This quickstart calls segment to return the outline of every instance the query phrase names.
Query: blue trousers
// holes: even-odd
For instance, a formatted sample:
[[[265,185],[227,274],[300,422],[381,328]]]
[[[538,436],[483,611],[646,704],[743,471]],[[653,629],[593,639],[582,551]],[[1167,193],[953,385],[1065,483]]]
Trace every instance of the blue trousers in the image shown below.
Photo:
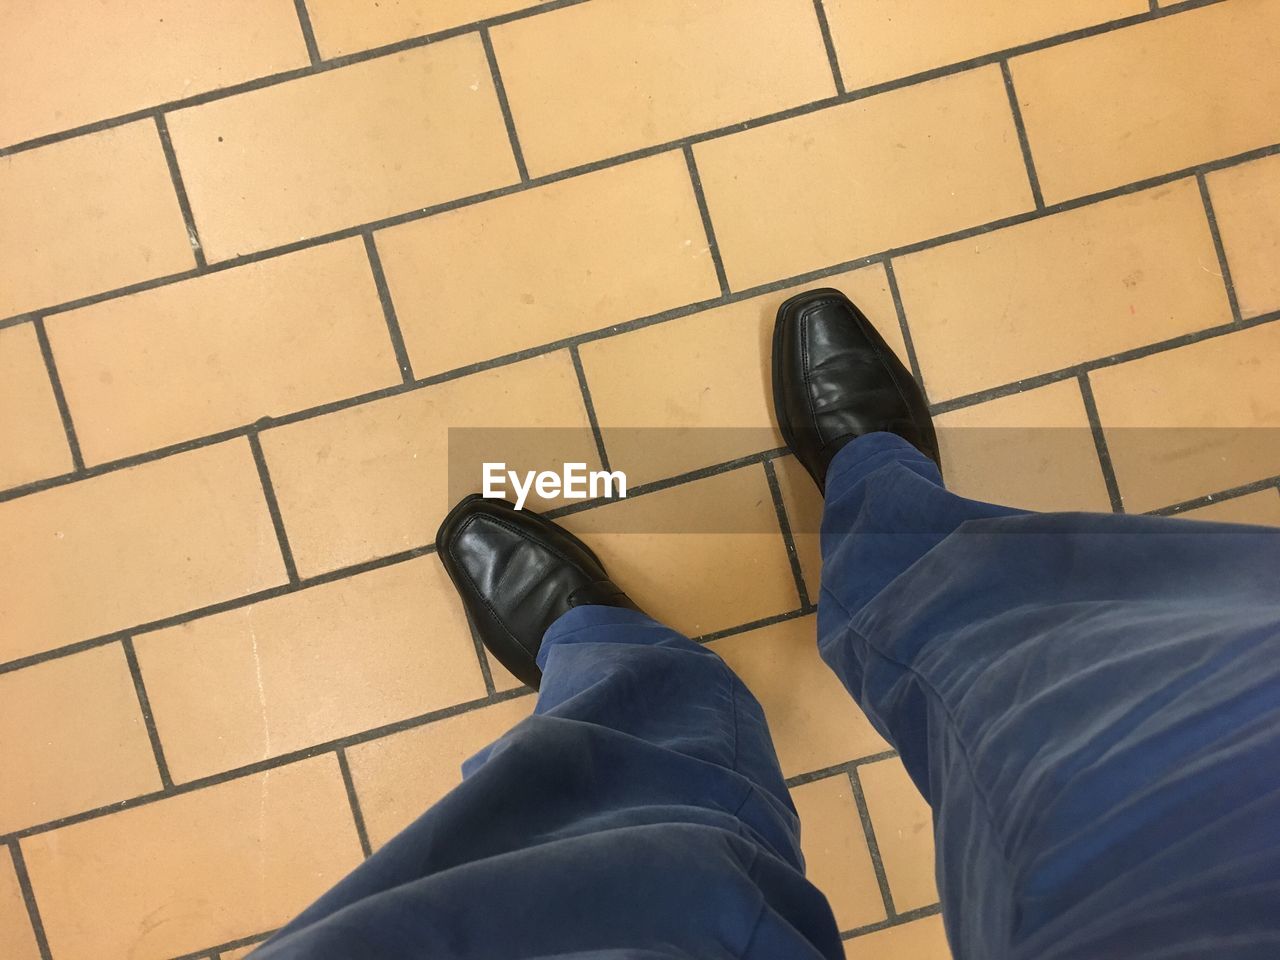
[[[1280,531],[1132,516],[1027,513],[965,500],[944,491],[934,465],[897,437],[874,433],[842,449],[828,473],[817,640],[823,657],[900,756],[934,812],[939,886],[948,937],[957,960],[1064,960],[1280,957]],[[635,611],[586,606],[563,616],[547,633],[540,657],[545,679],[534,715],[468,763],[466,781],[270,940],[256,958],[334,960],[398,958],[842,958],[838,931],[823,896],[804,879],[795,816],[759,704],[716,655]]]

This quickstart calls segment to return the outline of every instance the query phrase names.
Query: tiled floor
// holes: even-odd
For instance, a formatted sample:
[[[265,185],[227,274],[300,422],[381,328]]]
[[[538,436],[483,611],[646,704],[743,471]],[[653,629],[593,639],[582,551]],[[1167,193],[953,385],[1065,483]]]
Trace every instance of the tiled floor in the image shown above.
[[[607,459],[641,485],[629,502],[574,513],[568,522],[597,545],[642,604],[724,654],[764,701],[805,827],[804,850],[857,959],[938,960],[946,956],[931,869],[928,813],[890,751],[815,657],[811,600],[817,596],[816,493],[776,436],[767,399],[768,329],[779,301],[799,287],[831,284],[848,291],[922,376],[942,427],[951,484],[962,493],[1038,508],[1151,511],[1280,525],[1280,70],[1280,0],[755,0],[222,0],[132,0],[127,4],[7,4],[0,12],[0,348],[0,940],[10,960],[237,958],[457,782],[459,761],[528,713],[533,698],[477,652],[429,544],[451,496],[445,462],[451,426],[574,427],[535,434],[542,461]]]

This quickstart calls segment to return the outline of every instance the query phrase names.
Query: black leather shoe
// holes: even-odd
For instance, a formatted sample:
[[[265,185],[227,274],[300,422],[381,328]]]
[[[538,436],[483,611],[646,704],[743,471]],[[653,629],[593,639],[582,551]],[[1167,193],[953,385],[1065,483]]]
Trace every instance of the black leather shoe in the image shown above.
[[[823,491],[826,472],[835,453],[850,441],[877,430],[898,434],[940,465],[937,440],[923,391],[864,315],[837,289],[822,289],[800,293],[784,302],[778,310],[773,347],[773,386],[775,411],[785,441]]]
[[[529,510],[518,510],[508,502],[472,495],[459,502],[443,521],[436,538],[437,551],[462,600],[468,620],[486,648],[514,675],[536,690],[542,677],[535,660],[545,632],[555,620],[574,606],[601,605],[639,609],[609,578],[595,552],[563,528]]]

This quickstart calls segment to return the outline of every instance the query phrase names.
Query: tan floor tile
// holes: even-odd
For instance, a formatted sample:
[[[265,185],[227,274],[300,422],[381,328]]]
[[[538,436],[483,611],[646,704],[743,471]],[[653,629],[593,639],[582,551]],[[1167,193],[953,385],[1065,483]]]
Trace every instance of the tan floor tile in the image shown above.
[[[0,289],[0,318],[193,268],[196,263],[155,126],[151,121],[141,121],[0,159],[0,263],[6,264]]]
[[[877,265],[713,309],[583,345],[580,353],[612,468],[625,470],[631,484],[661,479],[784,445],[774,425],[770,371],[773,326],[779,304],[799,290],[830,286],[843,290],[869,317],[901,357],[907,355],[883,266]]]
[[[1184,501],[1280,473],[1280,399],[1277,395],[1274,358],[1280,355],[1280,325],[1272,324],[1219,337],[1090,373],[1095,396],[1124,503],[1128,512],[1141,512]]]
[[[991,66],[846,104],[696,145],[695,153],[730,285],[738,290],[994,220],[1031,208],[1032,197],[1000,70]]]
[[[10,144],[308,64],[308,57],[294,6],[287,0],[229,0],[212,5],[193,0],[132,0],[127,4],[7,4],[0,11],[0,144]]]
[[[523,681],[519,680],[490,654],[485,650],[485,656],[489,666],[491,676],[497,692],[506,692],[525,687]]]
[[[938,896],[936,887],[932,812],[908,776],[900,760],[892,758],[858,767],[858,775],[863,788],[874,831],[896,911],[903,912],[937,903]]]
[[[600,555],[612,578],[645,610],[660,621],[690,636],[699,636],[796,609],[799,600],[763,467],[751,466],[572,515],[561,521],[589,543]]]
[[[713,642],[708,646],[720,655],[743,680],[763,706],[783,772],[788,777],[829,767],[888,749],[888,744],[881,738],[837,678],[821,660],[817,648],[814,617],[802,617]]]
[[[169,118],[171,135],[206,254],[214,262],[513,183],[518,176],[480,39],[472,34],[173,113]]]
[[[1049,203],[1088,194],[1280,141],[1280,114],[1271,107],[1280,97],[1280,72],[1269,68],[1280,60],[1280,0],[1233,0],[1013,58],[1011,68],[1045,202]]]
[[[1280,309],[1280,271],[1275,268],[1280,259],[1280,154],[1211,173],[1206,178],[1242,316],[1248,318]]]
[[[840,929],[846,930],[885,920],[886,912],[848,776],[838,775],[793,788],[791,794],[801,820],[802,849],[806,863],[806,875],[827,897]]]
[[[46,326],[85,462],[94,464],[161,447],[391,385],[401,378],[362,241],[357,238],[244,266],[51,317]]]
[[[7,960],[39,960],[40,954],[9,850],[6,846],[0,854],[0,943],[5,944]]]
[[[0,490],[70,471],[73,465],[69,446],[34,326],[26,323],[0,331],[0,451]]]
[[[720,291],[686,164],[680,152],[672,152],[438,215],[378,233],[377,241],[415,375],[429,375],[719,295]],[[448,263],[448,269],[424,269],[425,264]]]
[[[349,748],[347,752],[354,783],[372,847],[379,848],[461,782],[461,764],[531,714],[537,697],[525,696],[441,720]]]
[[[845,960],[952,960],[941,917],[936,915],[851,939],[845,942]]]
[[[142,636],[134,642],[165,755],[175,783],[195,779],[485,696],[485,687],[473,644],[454,591],[436,557],[425,557]]]
[[[729,0],[707,0],[693,5],[681,0],[606,0],[569,7],[493,28],[493,44],[529,171],[535,176],[728,125],[834,95],[836,91],[811,0],[758,0],[748,5]]]
[[[488,18],[543,5],[536,0],[390,0],[307,0],[307,6],[321,55],[333,57],[437,32]]]
[[[558,469],[565,460],[598,465],[577,378],[567,352],[557,352],[264,432],[262,443],[297,565],[304,576],[432,543],[440,521],[459,496],[449,497],[450,469],[469,493],[478,491],[483,483],[478,457],[449,456],[449,428],[496,428],[493,443],[483,451],[483,459],[506,462],[511,469]]]
[[[22,845],[53,956],[66,960],[89,960],[126,956],[134,960],[160,960],[279,927],[361,862],[361,852],[336,757],[329,754],[24,839]]]
[[[0,661],[10,660],[240,596],[281,583],[285,578],[282,560],[248,443],[237,440],[119,471],[0,504],[0,578],[11,601],[0,608]]]
[[[823,0],[845,86],[855,90],[1100,23],[1149,11],[1148,0],[1060,0],[1054,3],[1029,3],[1011,0]]]
[[[936,418],[947,489],[962,496],[991,503],[1043,511],[1080,510],[1110,512],[1112,508],[1078,381],[1072,379],[947,413]]]
[[[1241,523],[1274,526],[1280,527],[1280,491],[1269,489],[1247,495],[1233,498],[1177,514],[1181,518],[1228,523]]]
[[[8,832],[160,789],[161,782],[123,649],[116,643],[0,675],[0,744],[4,744],[4,779],[0,783],[0,833]]]
[[[822,562],[820,546],[820,534],[824,503],[822,495],[808,473],[792,455],[774,460],[774,464],[780,491],[810,600],[815,603],[819,596]]]
[[[925,381],[934,400],[948,399],[1231,321],[1231,312],[1199,191],[1193,179],[1184,181],[1044,218],[906,256],[894,262],[903,304]]]

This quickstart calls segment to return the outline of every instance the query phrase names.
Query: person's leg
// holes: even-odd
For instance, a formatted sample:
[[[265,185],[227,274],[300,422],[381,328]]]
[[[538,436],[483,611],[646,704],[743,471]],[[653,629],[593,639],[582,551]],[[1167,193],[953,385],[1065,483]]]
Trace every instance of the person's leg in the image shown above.
[[[480,636],[540,689],[535,715],[467,763],[465,781],[254,954],[264,960],[432,957],[474,960],[583,956],[837,960],[842,954],[837,929],[824,897],[804,879],[796,819],[759,705],[719,657],[635,610],[585,548],[540,518],[494,504],[472,504],[442,534],[442,554],[470,609],[485,608]],[[531,625],[554,612],[549,630]],[[611,602],[575,605],[572,598]],[[508,630],[499,638],[485,625]]]
[[[833,290],[794,297],[780,312],[775,366],[780,422],[795,452],[826,493],[819,626],[820,651],[879,729],[897,747],[914,782],[934,808],[942,912],[958,960],[1061,960],[1280,956],[1280,531],[1159,518],[1090,514],[1033,514],[964,500],[942,488],[937,447],[920,390],[856,309]]]
[[[875,433],[846,446],[830,465],[823,529],[824,572],[819,611],[819,649],[874,722],[897,747],[915,783],[934,807],[944,914],[959,958],[1266,957],[1280,954],[1280,532],[1163,518],[1076,514],[1030,514],[974,503],[944,491],[935,464],[897,437]]]

